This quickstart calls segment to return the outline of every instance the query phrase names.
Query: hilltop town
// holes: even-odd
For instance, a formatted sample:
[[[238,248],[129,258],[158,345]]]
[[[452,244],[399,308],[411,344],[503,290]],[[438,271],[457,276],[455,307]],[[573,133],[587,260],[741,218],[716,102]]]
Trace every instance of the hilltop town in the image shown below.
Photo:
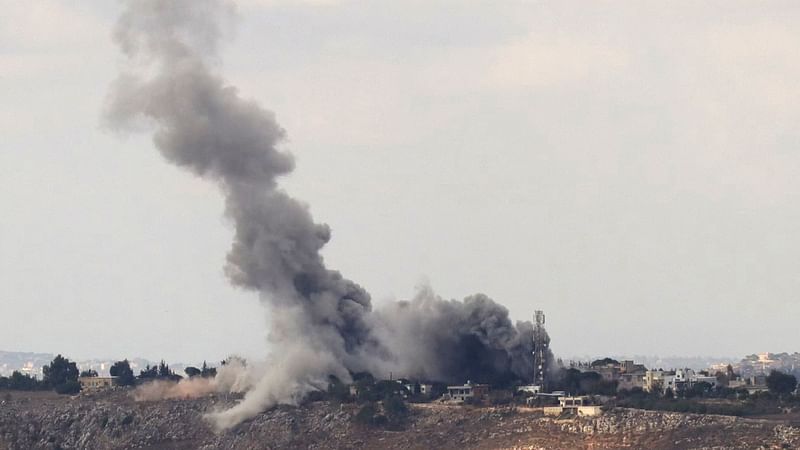
[[[727,448],[753,448],[759,442],[790,449],[800,445],[800,394],[798,388],[800,353],[764,353],[747,356],[738,361],[714,363],[705,368],[679,367],[650,367],[633,359],[598,358],[585,361],[555,359],[549,349],[550,339],[544,328],[544,313],[537,311],[530,341],[530,371],[522,377],[496,376],[496,372],[473,371],[478,379],[442,380],[389,373],[385,378],[366,372],[350,373],[346,380],[330,375],[325,384],[289,404],[264,407],[223,428],[208,415],[241,404],[253,386],[247,384],[248,362],[235,356],[215,364],[179,365],[141,360],[73,361],[59,354],[44,364],[51,355],[2,352],[0,366],[8,375],[0,375],[0,449],[142,447],[169,448],[264,448],[264,443],[253,441],[258,436],[270,436],[267,448],[307,447],[312,448],[427,448],[435,440],[438,448],[685,448],[723,445]],[[276,438],[287,424],[303,437],[292,435]]]
[[[800,423],[773,417],[753,419],[718,415],[652,411],[617,407],[606,409],[600,416],[587,416],[565,413],[558,416],[545,415],[541,408],[521,406],[480,406],[439,403],[409,403],[400,423],[364,423],[363,406],[355,402],[342,403],[331,399],[308,401],[296,407],[281,406],[264,411],[245,423],[217,434],[204,419],[206,413],[233,405],[238,397],[213,394],[193,399],[177,399],[136,402],[126,387],[83,393],[73,397],[44,392],[5,392],[0,414],[0,449],[110,448],[197,449],[270,449],[293,448],[326,449],[567,449],[673,449],[706,448],[746,449],[797,448],[800,444]]]

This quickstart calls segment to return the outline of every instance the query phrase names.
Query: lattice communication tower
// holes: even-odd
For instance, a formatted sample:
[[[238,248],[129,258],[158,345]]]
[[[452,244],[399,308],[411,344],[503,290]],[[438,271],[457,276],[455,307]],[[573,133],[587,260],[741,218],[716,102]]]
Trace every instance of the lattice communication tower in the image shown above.
[[[545,316],[544,312],[536,309],[534,317],[533,349],[534,363],[534,371],[533,384],[545,389],[547,372],[548,371],[549,337],[544,327],[545,321]]]

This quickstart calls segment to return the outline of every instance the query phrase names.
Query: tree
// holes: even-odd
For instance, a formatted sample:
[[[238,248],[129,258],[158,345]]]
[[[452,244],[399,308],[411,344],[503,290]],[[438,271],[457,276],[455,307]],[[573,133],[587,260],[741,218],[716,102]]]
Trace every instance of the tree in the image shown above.
[[[693,384],[690,388],[685,390],[684,395],[686,398],[701,397],[705,396],[710,393],[712,389],[712,385],[707,382],[702,381]]]
[[[59,393],[74,393],[80,390],[80,386],[77,381],[79,373],[76,363],[70,361],[59,354],[54,359],[49,365],[43,367],[43,372],[44,376],[43,380],[45,384],[55,389]]]
[[[570,369],[562,370],[559,386],[558,387],[570,394],[578,394],[580,389],[581,380],[582,376],[580,371],[571,367]]]
[[[408,407],[400,396],[394,395],[390,395],[383,400],[383,408],[390,428],[395,429],[400,429],[403,425],[409,413]]]
[[[127,359],[115,362],[110,369],[110,375],[117,378],[115,379],[117,386],[132,386],[135,382],[134,374]]]
[[[169,366],[164,362],[166,361],[162,360],[161,361],[158,367],[158,376],[162,378],[169,378],[173,373],[169,368]]]
[[[55,391],[59,394],[77,394],[81,389],[81,384],[76,380],[69,380],[64,383],[56,386],[55,387]]]
[[[174,371],[170,369],[168,363],[167,365],[163,359],[160,363],[157,371],[156,377],[162,379],[167,379],[175,381],[179,381],[182,377],[174,372]]]
[[[354,417],[354,421],[363,425],[374,425],[374,419],[377,413],[377,409],[375,403],[369,402],[362,406],[358,412]]]
[[[11,377],[0,377],[0,389],[21,390],[27,390],[25,391],[43,389],[44,387],[43,383],[31,376],[17,371],[13,371]]]
[[[204,361],[202,366],[200,375],[205,378],[214,378],[216,375],[217,371],[215,367],[211,367],[207,365],[206,361]]]
[[[154,366],[152,367],[148,364],[145,369],[140,370],[140,374],[138,378],[143,380],[150,379],[154,379],[158,377],[158,366]]]
[[[582,372],[573,368],[562,370],[560,381],[556,385],[560,389],[572,394],[586,394],[615,395],[617,388],[617,381],[605,381],[599,373],[592,371]]]
[[[779,394],[789,394],[795,390],[797,386],[797,379],[794,375],[786,374],[776,370],[772,370],[766,379],[767,386],[772,393]]]
[[[386,412],[387,416],[400,418],[405,417],[408,413],[408,408],[404,401],[399,396],[395,395],[391,395],[384,399],[383,404],[384,408]]]
[[[84,377],[98,377],[98,372],[92,369],[88,369],[88,370],[81,371],[79,376],[83,378]]]
[[[613,366],[619,365],[619,363],[617,360],[607,357],[604,358],[592,361],[590,365],[594,368],[595,367],[599,367],[615,365]]]
[[[201,375],[201,370],[195,367],[191,366],[184,368],[184,371],[189,378],[196,376]]]

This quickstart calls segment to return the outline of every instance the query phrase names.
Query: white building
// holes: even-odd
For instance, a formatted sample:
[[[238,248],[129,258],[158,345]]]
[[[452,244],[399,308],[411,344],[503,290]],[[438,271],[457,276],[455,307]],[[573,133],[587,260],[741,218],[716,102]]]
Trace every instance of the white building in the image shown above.
[[[447,386],[447,396],[449,400],[463,402],[471,400],[480,401],[488,395],[489,391],[489,385],[485,384],[474,384],[469,381],[465,384],[456,386]]]
[[[525,385],[521,386],[517,386],[517,392],[521,392],[533,394],[539,394],[541,391],[541,386],[539,385]]]
[[[701,382],[709,384],[712,389],[717,386],[717,377],[698,374],[692,369],[685,368],[672,371],[655,370],[646,372],[644,378],[644,389],[649,392],[657,391],[665,394],[669,388],[673,393],[683,392],[688,389]]]

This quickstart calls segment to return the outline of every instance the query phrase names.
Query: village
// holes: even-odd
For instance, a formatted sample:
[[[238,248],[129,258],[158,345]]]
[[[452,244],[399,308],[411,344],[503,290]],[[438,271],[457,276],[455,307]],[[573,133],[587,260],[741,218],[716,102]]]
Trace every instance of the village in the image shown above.
[[[306,400],[325,400],[363,405],[369,424],[388,416],[380,412],[388,403],[401,412],[406,410],[405,403],[436,404],[447,406],[509,406],[536,409],[549,416],[598,416],[610,408],[622,407],[740,415],[783,411],[788,401],[795,408],[799,353],[764,353],[747,356],[737,363],[716,363],[705,369],[648,367],[632,359],[601,358],[590,361],[564,361],[555,358],[550,350],[550,338],[545,328],[545,314],[535,310],[530,343],[530,369],[525,376],[493,383],[488,379],[466,379],[460,383],[389,374],[384,379],[365,372],[353,374],[346,383],[331,375],[327,390],[308,393]],[[95,362],[84,365],[69,361],[59,355],[50,364],[34,371],[32,362],[26,362],[23,371],[15,370],[11,377],[0,376],[0,388],[33,390],[51,388],[66,394],[90,394],[109,389],[139,386],[158,380],[176,383],[197,377],[214,379],[218,371],[204,362],[201,367],[175,365],[185,375],[180,374],[164,362],[145,366],[126,360],[103,364],[95,369]],[[56,373],[65,380],[53,382]],[[244,366],[246,361],[236,359]]]
[[[688,398],[713,397],[722,394],[732,394],[740,398],[771,391],[767,381],[768,375],[760,374],[744,377],[734,372],[731,365],[698,371],[688,368],[669,369],[650,369],[631,360],[618,361],[608,358],[586,363],[572,363],[567,367],[554,372],[553,379],[543,378],[544,383],[539,385],[522,385],[500,388],[467,380],[464,384],[450,385],[409,380],[404,378],[375,381],[369,377],[363,378],[348,386],[348,393],[352,400],[367,399],[375,394],[370,390],[393,391],[408,400],[418,402],[435,402],[447,405],[497,406],[515,404],[520,406],[540,408],[545,415],[559,416],[566,413],[583,416],[594,416],[602,414],[603,406],[613,405],[617,398],[642,393],[654,397],[671,398]],[[544,387],[553,386],[557,388],[549,390]]]

